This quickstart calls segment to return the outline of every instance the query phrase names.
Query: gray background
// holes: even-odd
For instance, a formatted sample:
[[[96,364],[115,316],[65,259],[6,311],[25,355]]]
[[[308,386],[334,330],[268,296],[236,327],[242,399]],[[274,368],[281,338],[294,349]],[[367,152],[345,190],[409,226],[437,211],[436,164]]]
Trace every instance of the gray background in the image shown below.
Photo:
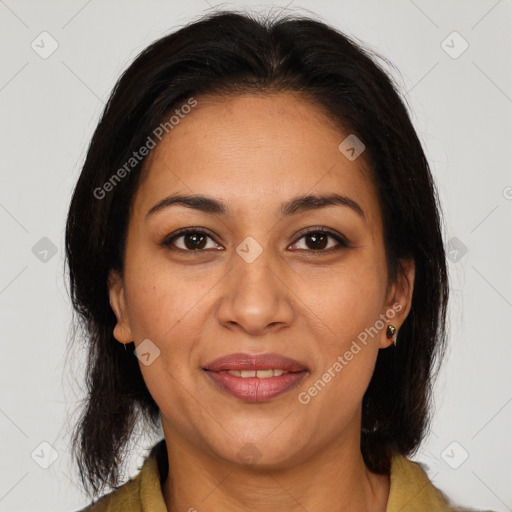
[[[300,1],[258,5],[243,2],[216,4],[214,0],[158,1],[123,1],[75,0],[45,2],[0,0],[0,43],[1,175],[0,198],[1,247],[0,299],[2,324],[0,370],[0,510],[5,511],[72,511],[86,504],[69,455],[69,432],[82,390],[83,353],[74,354],[75,364],[65,364],[71,314],[64,276],[63,242],[66,211],[91,135],[114,82],[136,55],[152,41],[215,7],[249,6],[256,10],[282,5],[307,15],[309,10],[327,22],[360,39],[392,61],[401,72],[397,77],[412,110],[412,118],[435,174],[445,212],[444,235],[449,248],[449,266],[452,295],[449,317],[451,346],[436,386],[436,412],[431,433],[414,459],[426,463],[432,482],[460,504],[499,511],[512,510],[512,379],[511,374],[512,262],[512,157],[512,0],[452,1]],[[135,442],[127,476],[133,475],[152,440],[141,438]],[[53,43],[59,47],[47,57]]]

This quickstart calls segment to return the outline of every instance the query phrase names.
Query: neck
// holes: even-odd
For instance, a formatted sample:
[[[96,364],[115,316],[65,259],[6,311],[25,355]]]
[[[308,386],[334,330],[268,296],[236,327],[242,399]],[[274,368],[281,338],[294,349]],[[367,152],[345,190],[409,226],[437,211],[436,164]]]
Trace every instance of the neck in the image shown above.
[[[162,486],[167,510],[171,512],[186,511],[210,512],[221,510],[225,512],[237,512],[249,510],[256,512],[290,512],[310,510],[385,512],[389,493],[389,476],[373,474],[366,468],[359,447],[359,430],[356,438],[337,439],[298,464],[284,465],[278,469],[258,466],[243,466],[214,455],[181,437],[179,433],[164,425],[169,465],[169,472]]]

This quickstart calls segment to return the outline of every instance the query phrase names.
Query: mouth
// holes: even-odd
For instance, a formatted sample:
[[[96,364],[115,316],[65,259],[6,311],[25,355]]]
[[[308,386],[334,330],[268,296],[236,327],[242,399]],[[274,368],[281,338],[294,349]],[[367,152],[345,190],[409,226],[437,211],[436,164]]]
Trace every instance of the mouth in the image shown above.
[[[261,402],[273,399],[299,386],[301,382],[308,372],[308,368],[298,361],[276,354],[249,355],[245,354],[234,354],[214,360],[203,368],[206,375],[216,386],[220,390],[247,402]]]

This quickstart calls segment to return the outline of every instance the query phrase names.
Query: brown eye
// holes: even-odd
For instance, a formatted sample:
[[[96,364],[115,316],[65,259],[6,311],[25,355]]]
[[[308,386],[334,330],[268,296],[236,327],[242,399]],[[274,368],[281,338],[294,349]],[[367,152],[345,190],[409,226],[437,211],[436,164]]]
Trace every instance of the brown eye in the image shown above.
[[[162,245],[171,249],[181,250],[187,252],[197,252],[209,249],[218,249],[219,247],[208,233],[204,231],[196,229],[190,229],[188,230],[183,230],[165,239],[162,243]],[[210,246],[207,245],[210,239],[214,243]]]
[[[205,235],[197,233],[190,233],[192,234],[183,235],[184,244],[186,249],[193,250],[199,249],[200,250],[205,248],[207,239]]]
[[[328,243],[329,236],[323,233],[312,233],[305,236],[306,243],[310,248],[314,250],[318,250],[325,249]]]
[[[297,246],[301,240],[304,240],[303,245],[305,247],[299,247],[299,250],[304,250],[312,252],[327,252],[339,250],[343,248],[349,247],[348,240],[343,235],[330,232],[323,229],[315,229],[303,234],[293,246]],[[333,244],[330,240],[335,242]]]

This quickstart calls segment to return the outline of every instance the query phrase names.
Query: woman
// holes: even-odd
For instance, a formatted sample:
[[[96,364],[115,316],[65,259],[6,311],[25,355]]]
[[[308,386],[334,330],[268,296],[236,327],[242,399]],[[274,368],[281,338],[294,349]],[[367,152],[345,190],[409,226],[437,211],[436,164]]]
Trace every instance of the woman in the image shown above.
[[[204,18],[157,41],[139,55],[117,83],[92,140],[70,207],[66,237],[73,302],[88,332],[88,399],[72,440],[83,483],[95,499],[108,486],[116,489],[84,510],[217,511],[363,510],[376,512],[454,510],[418,464],[406,459],[420,445],[428,425],[432,380],[444,346],[448,286],[437,196],[426,158],[396,86],[365,49],[322,22],[296,17],[260,21],[248,15],[222,11]],[[164,438],[154,446],[135,479],[120,483],[123,450],[137,425],[158,432],[161,423]]]

